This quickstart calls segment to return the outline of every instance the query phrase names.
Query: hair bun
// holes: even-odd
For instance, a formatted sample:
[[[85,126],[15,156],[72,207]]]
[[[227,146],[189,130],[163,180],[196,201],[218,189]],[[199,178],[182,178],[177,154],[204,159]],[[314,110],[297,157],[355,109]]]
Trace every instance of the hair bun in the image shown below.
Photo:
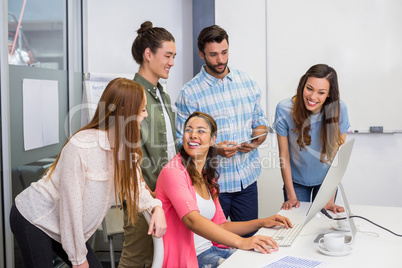
[[[140,34],[141,34],[153,28],[153,26],[152,22],[148,21],[147,21],[143,23],[142,22],[140,29],[137,30],[137,33]]]

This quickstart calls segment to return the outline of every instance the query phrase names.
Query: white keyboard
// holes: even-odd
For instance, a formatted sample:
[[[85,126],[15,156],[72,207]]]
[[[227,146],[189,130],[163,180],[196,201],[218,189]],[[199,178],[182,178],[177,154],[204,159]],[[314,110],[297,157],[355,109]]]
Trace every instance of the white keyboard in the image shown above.
[[[276,231],[272,237],[274,238],[280,247],[284,247],[291,246],[295,239],[298,235],[300,232],[303,225],[302,223],[296,223],[298,224],[293,224],[293,228],[288,228],[287,230],[284,226],[280,228]]]

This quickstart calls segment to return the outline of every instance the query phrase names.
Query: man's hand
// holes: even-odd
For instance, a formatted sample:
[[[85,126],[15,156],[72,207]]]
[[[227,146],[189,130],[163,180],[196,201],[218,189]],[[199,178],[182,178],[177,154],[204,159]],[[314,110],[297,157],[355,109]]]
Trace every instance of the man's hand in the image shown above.
[[[265,139],[266,138],[260,137],[253,140],[249,143],[243,143],[239,145],[238,151],[240,152],[247,153],[254,149],[258,148],[262,143]]]
[[[236,142],[224,141],[215,145],[217,150],[217,154],[222,156],[226,158],[230,158],[234,156],[237,153],[239,145],[238,146]]]

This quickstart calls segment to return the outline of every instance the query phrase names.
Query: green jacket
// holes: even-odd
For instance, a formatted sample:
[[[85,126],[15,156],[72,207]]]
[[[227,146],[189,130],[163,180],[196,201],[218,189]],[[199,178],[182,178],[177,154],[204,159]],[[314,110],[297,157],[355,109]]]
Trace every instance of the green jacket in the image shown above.
[[[148,117],[144,119],[141,125],[141,140],[143,156],[143,161],[141,167],[144,180],[152,191],[155,190],[157,178],[164,165],[168,163],[167,145],[166,126],[162,106],[159,98],[157,95],[157,89],[154,85],[137,73],[133,79],[144,87],[147,100],[146,108],[148,113]],[[164,104],[169,114],[174,140],[176,136],[175,131],[175,115],[172,109],[171,101],[169,95],[163,91],[162,85],[158,82],[157,87],[159,88]]]

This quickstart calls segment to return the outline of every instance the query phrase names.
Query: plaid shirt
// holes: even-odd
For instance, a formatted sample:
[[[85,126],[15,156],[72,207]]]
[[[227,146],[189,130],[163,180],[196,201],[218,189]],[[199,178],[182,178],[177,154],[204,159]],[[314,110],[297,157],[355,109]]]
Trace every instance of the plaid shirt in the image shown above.
[[[176,102],[177,111],[176,126],[176,135],[179,142],[179,148],[181,145],[185,120],[195,111],[200,111],[211,115],[217,123],[218,129],[216,144],[223,141],[234,141],[239,142],[251,137],[252,133],[252,129],[260,125],[268,126],[268,122],[262,111],[260,104],[261,92],[255,81],[246,74],[231,67],[229,74],[222,79],[215,78],[206,72],[204,65],[198,74],[184,86]],[[256,181],[261,172],[261,168],[258,150],[253,150],[248,153],[243,153],[239,152],[234,156],[228,159],[218,156],[220,163],[218,170],[220,176],[218,181],[221,192],[236,192],[250,185]]]

